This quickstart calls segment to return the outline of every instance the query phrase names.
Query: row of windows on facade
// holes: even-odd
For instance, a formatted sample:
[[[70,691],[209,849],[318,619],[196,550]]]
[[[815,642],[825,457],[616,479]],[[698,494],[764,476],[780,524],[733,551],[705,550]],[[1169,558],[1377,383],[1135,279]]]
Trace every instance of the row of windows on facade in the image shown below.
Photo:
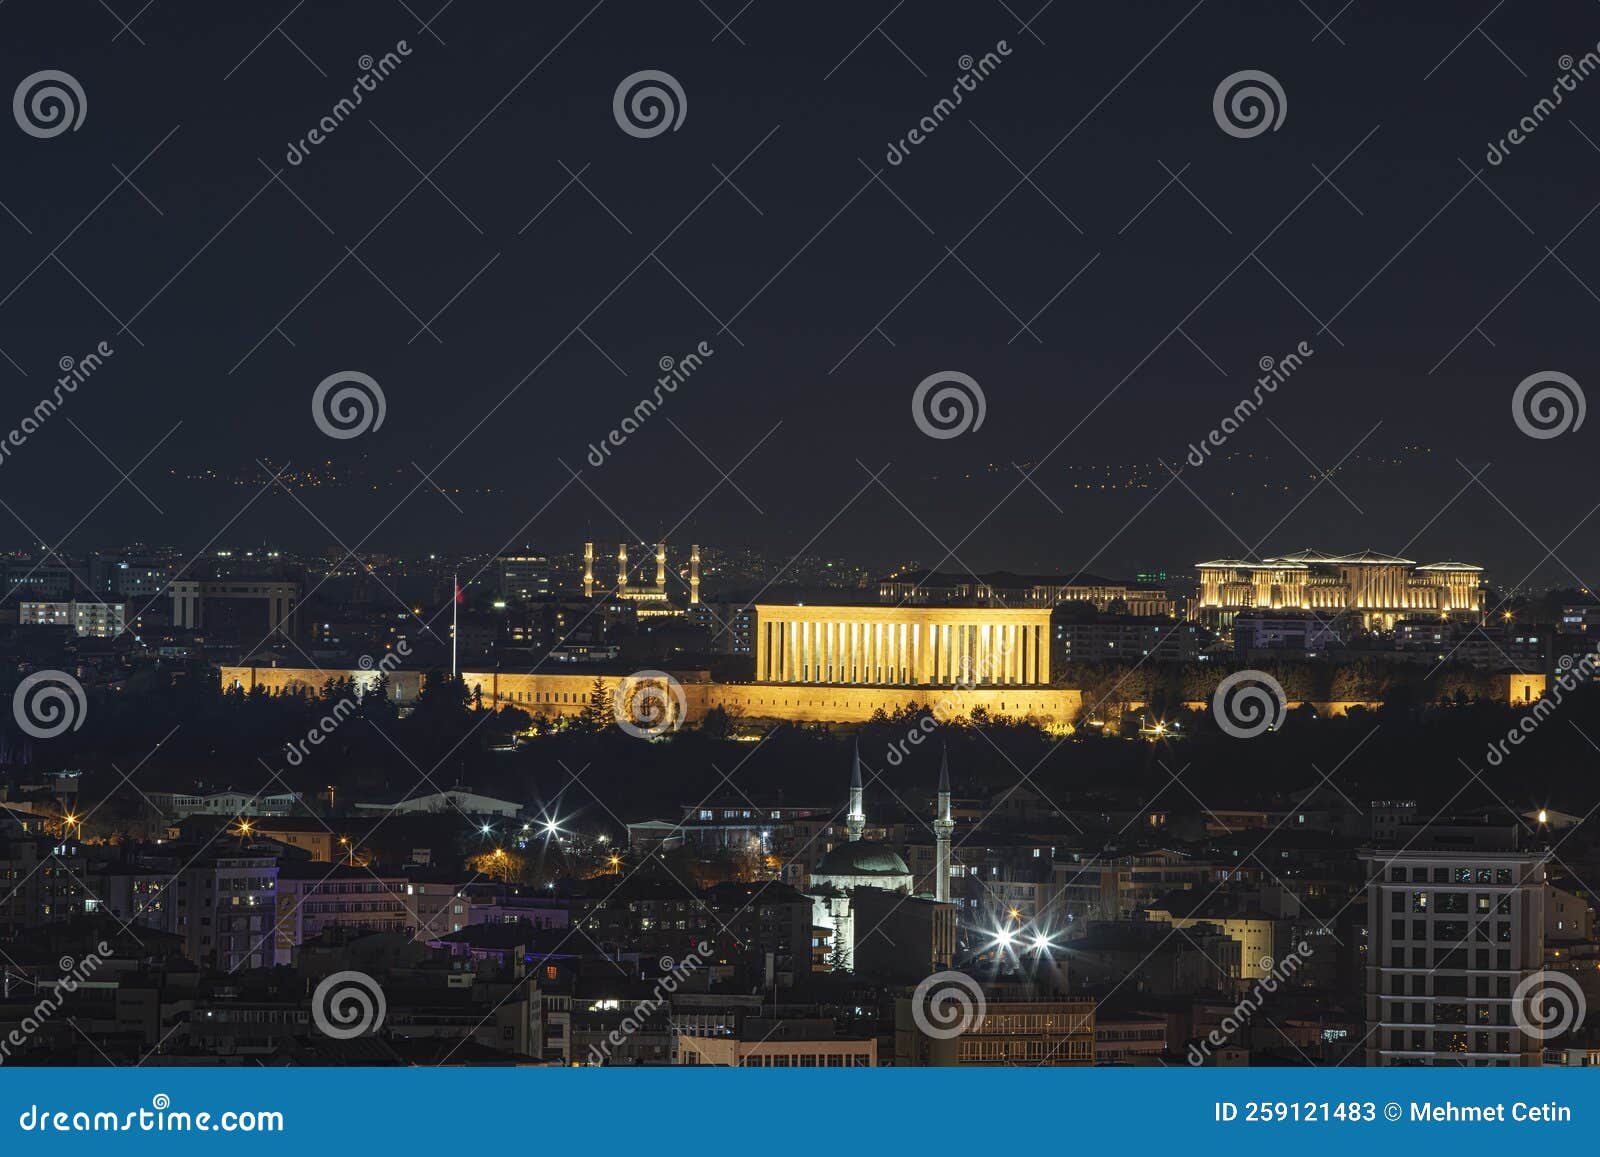
[[[361,903],[347,902],[327,902],[304,904],[304,911],[311,915],[363,912],[406,912],[417,916],[408,906],[400,902],[365,902]],[[464,906],[460,904],[452,905],[452,915],[460,915],[464,913]]]
[[[1434,975],[1394,975],[1389,978],[1389,996],[1409,995],[1415,997],[1468,997],[1468,976]],[[1472,978],[1472,995],[1476,997],[1510,999],[1514,982],[1510,976],[1477,976]],[[1486,969],[1488,951],[1480,950]],[[1428,987],[1431,979],[1431,993]]]
[[[1435,915],[1465,914],[1468,910],[1469,894],[1464,892],[1441,892],[1431,893],[1419,891],[1410,893],[1412,913],[1427,913],[1431,910]],[[1511,914],[1511,897],[1509,893],[1500,894],[1496,897],[1483,893],[1474,893],[1472,897],[1472,905],[1478,913],[1490,913],[1492,901],[1496,913]],[[1391,894],[1391,912],[1405,912],[1406,892],[1396,891]]]
[[[1508,1029],[1512,1022],[1510,1004],[1468,1004],[1457,1002],[1418,1002],[1390,1001],[1383,1020],[1384,1025],[1412,1025],[1427,1024],[1500,1026]]]
[[[1515,881],[1511,868],[1434,867],[1430,869],[1425,867],[1412,867],[1409,871],[1410,882],[1428,882],[1439,883],[1514,885]],[[1389,882],[1405,882],[1408,877],[1408,871],[1405,867],[1391,865],[1389,872]]]
[[[1470,926],[1465,920],[1411,920],[1409,928],[1406,919],[1391,920],[1391,941],[1410,941],[1419,942],[1434,941],[1463,944],[1470,938],[1482,942],[1494,942],[1508,943],[1512,941],[1512,925],[1507,921],[1480,921]]]
[[[1488,1032],[1405,1030],[1396,1030],[1389,1032],[1390,1048],[1395,1051],[1427,1052],[1478,1053],[1507,1053],[1512,1052],[1510,1034]]]
[[[1432,967],[1464,970],[1470,967],[1481,970],[1490,969],[1490,949],[1476,949],[1476,962],[1468,965],[1469,954],[1465,948],[1457,947],[1449,949],[1434,949]],[[1398,969],[1420,969],[1429,967],[1429,954],[1426,948],[1415,947],[1410,949],[1395,947],[1390,950],[1391,967]],[[1512,952],[1508,949],[1495,950],[1496,962],[1492,967],[1501,971],[1510,971],[1513,967],[1511,962]],[[1406,963],[1408,951],[1410,955],[1410,965]]]
[[[975,1040],[965,1036],[960,1042],[959,1063],[966,1064],[1001,1063],[1022,1061],[1041,1062],[1048,1060],[1088,1061],[1092,1058],[1093,1042],[1087,1039],[1075,1039],[1052,1042],[1038,1040],[1018,1041],[996,1040]]]
[[[744,1057],[741,1063],[743,1067],[872,1067],[870,1054],[861,1053],[848,1056],[841,1054],[798,1054],[757,1054]],[[688,1064],[698,1063],[693,1053],[685,1055]]]

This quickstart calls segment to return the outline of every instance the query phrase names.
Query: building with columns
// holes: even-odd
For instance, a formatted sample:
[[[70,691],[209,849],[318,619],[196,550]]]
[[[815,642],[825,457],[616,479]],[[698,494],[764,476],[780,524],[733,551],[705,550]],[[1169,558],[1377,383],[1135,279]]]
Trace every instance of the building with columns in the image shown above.
[[[1310,549],[1257,561],[1221,559],[1197,563],[1200,590],[1190,615],[1213,627],[1226,627],[1243,610],[1300,610],[1332,616],[1346,613],[1358,617],[1365,629],[1393,630],[1396,620],[1407,617],[1442,616],[1477,621],[1483,610],[1483,570],[1476,565],[1454,561],[1420,565],[1412,560],[1366,550],[1350,555],[1332,555]]]
[[[717,707],[748,720],[859,723],[912,708],[928,708],[940,719],[964,718],[976,712],[1033,720],[1046,728],[1065,729],[1083,707],[1081,690],[1051,685],[1049,608],[846,605],[824,606],[757,604],[755,611],[755,681],[714,682],[706,670],[679,670],[660,674],[672,704],[672,728],[694,724]],[[535,715],[558,717],[581,714],[599,678],[606,693],[627,699],[646,673],[560,668],[527,672],[462,670],[461,677],[487,708],[516,707]],[[238,665],[221,669],[222,687],[319,688],[330,678],[371,678],[371,672]],[[396,671],[391,676],[391,693],[403,704],[417,693],[419,673]]]
[[[910,606],[821,606],[760,604],[756,608],[756,680],[761,683],[871,687],[930,687],[973,688],[1050,686],[1050,610],[1046,608],[978,608]]]
[[[297,634],[300,584],[291,580],[224,579],[181,579],[172,581],[168,587],[172,603],[172,625],[177,628],[214,631],[231,627],[245,634],[256,631],[263,638],[274,633],[292,637]]]

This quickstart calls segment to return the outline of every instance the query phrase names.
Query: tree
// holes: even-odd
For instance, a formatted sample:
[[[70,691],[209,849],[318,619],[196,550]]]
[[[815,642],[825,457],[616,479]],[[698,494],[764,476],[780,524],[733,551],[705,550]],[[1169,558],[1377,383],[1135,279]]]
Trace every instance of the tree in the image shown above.
[[[526,857],[519,853],[496,848],[492,851],[481,853],[467,858],[467,867],[478,875],[506,883],[513,880],[522,881],[526,877],[528,865]]]
[[[601,677],[596,676],[592,684],[589,699],[579,714],[577,720],[577,728],[585,734],[598,735],[605,731],[615,720],[615,712],[612,696]]]
[[[829,971],[836,972],[849,972],[848,964],[840,931],[836,927],[832,937],[830,950],[826,960],[826,965]]]
[[[707,711],[699,726],[700,731],[708,737],[714,739],[729,739],[732,732],[732,723],[729,713],[720,705],[716,705]]]

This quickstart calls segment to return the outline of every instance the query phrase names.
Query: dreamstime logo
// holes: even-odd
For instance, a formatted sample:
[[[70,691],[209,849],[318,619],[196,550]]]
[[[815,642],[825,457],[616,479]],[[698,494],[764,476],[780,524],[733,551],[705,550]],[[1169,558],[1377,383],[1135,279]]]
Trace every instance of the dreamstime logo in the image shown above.
[[[980,985],[963,971],[945,970],[930,975],[919,984],[912,995],[912,1018],[919,1030],[929,1037],[946,1041],[983,1025],[986,1013],[986,1001]]]
[[[1269,130],[1276,131],[1286,119],[1287,103],[1283,88],[1273,76],[1262,71],[1250,69],[1233,73],[1218,84],[1213,97],[1213,113],[1218,126],[1228,135],[1241,139],[1253,138]]]
[[[712,951],[712,945],[702,939],[682,960],[676,961],[670,956],[663,956],[657,961],[663,977],[652,986],[651,995],[636,1003],[629,1014],[599,1043],[590,1045],[588,1063],[593,1066],[606,1065],[614,1051],[640,1030],[657,1011],[669,1003],[670,998],[687,979],[701,968]],[[679,1047],[691,1047],[687,1041]]]
[[[286,761],[292,766],[299,767],[309,754],[311,748],[319,746],[348,718],[356,712],[358,704],[344,695],[308,731],[304,739],[295,739],[286,745]],[[369,673],[363,676],[358,684],[360,697],[381,692],[382,681],[392,674],[411,653],[409,641],[402,639],[397,642],[394,651],[387,652],[376,663],[368,653],[359,657],[358,665],[361,671]],[[376,670],[376,676],[369,674]]]
[[[933,106],[928,115],[923,116],[907,135],[889,144],[886,154],[888,164],[897,166],[907,159],[912,148],[924,142],[935,132],[963,101],[965,93],[971,93],[1013,52],[1006,40],[1000,40],[992,51],[975,60],[971,54],[963,54],[957,61],[961,74],[951,88],[951,97],[941,97]]]
[[[370,54],[363,54],[358,61],[361,74],[351,89],[351,97],[343,97],[334,104],[329,114],[322,117],[306,136],[290,142],[286,151],[286,159],[290,165],[298,166],[306,159],[313,147],[325,142],[355,111],[364,99],[364,94],[374,92],[379,84],[396,70],[402,62],[402,58],[410,57],[412,50],[405,39],[396,42],[395,49],[376,59]]]
[[[914,421],[919,430],[929,437],[946,440],[980,428],[986,415],[986,398],[981,386],[969,374],[947,370],[930,375],[917,385],[912,395],[911,406]]]
[[[79,359],[65,354],[56,362],[61,373],[50,395],[41,397],[13,429],[0,435],[0,464],[4,463],[15,448],[21,448],[64,403],[66,396],[71,395],[95,373],[115,351],[107,341],[101,341],[94,349]]]
[[[30,1009],[24,1011],[22,1018],[0,1043],[0,1065],[10,1059],[14,1051],[24,1048],[31,1037],[63,1007],[67,997],[74,993],[95,974],[112,954],[110,947],[104,940],[80,960],[64,955],[57,962],[62,976],[50,985],[52,991],[41,999]],[[35,985],[36,995],[40,985]]]
[[[36,672],[23,679],[16,689],[13,701],[14,716],[20,728],[33,738],[48,739],[81,727],[86,715],[86,699],[83,687],[71,674],[60,670],[51,669]]]
[[[654,138],[669,130],[676,131],[686,119],[687,101],[683,88],[673,76],[657,70],[643,70],[626,77],[614,91],[613,110],[616,122],[625,133],[640,139]]]
[[[1190,1042],[1188,1056],[1190,1066],[1200,1066],[1218,1049],[1224,1046],[1238,1031],[1252,1020],[1255,1012],[1261,1008],[1267,995],[1273,994],[1299,972],[1303,963],[1315,953],[1308,941],[1302,940],[1278,962],[1267,956],[1261,957],[1258,963],[1262,976],[1254,982],[1251,990],[1218,1025],[1199,1042]]]
[[[1561,707],[1567,694],[1592,681],[1600,667],[1600,650],[1579,657],[1575,664],[1571,655],[1563,655],[1557,662],[1558,674],[1548,682],[1547,690],[1519,720],[1516,725],[1508,729],[1504,738],[1492,740],[1487,747],[1486,758],[1489,765],[1499,767],[1509,755],[1510,748],[1519,746],[1549,717]]]
[[[1512,994],[1512,1019],[1523,1033],[1535,1040],[1549,1040],[1583,1024],[1587,1014],[1586,999],[1578,982],[1568,975],[1548,970],[1542,970],[1525,977]]]
[[[377,1031],[386,1017],[386,1001],[383,991],[374,978],[363,972],[351,970],[334,973],[323,979],[313,992],[311,1015],[315,1026],[325,1035],[335,1039],[349,1039]]]
[[[43,70],[26,77],[15,90],[13,108],[16,122],[25,133],[39,139],[53,138],[69,130],[76,131],[86,119],[87,107],[86,96],[79,82],[69,74],[58,70]]]
[[[620,449],[664,403],[667,397],[675,394],[679,386],[685,383],[714,353],[713,347],[702,339],[692,351],[678,358],[666,354],[658,360],[657,366],[661,372],[651,396],[641,398],[627,416],[598,443],[591,443],[588,448],[587,461],[596,468],[603,466],[611,454],[613,446]]]
[[[1523,379],[1515,389],[1512,398],[1513,419],[1519,430],[1529,437],[1542,440],[1550,439],[1580,428],[1586,415],[1586,400],[1583,390],[1574,378],[1563,372],[1546,370],[1537,372]]]
[[[993,686],[1003,675],[1014,649],[1002,642],[996,644],[986,657],[975,661],[969,656],[962,657],[949,692],[929,705],[927,709],[908,729],[904,738],[892,740],[885,753],[886,761],[893,766],[899,767],[910,753],[910,748],[919,746],[941,725],[970,715],[971,709],[962,699],[963,693],[977,689],[982,685]]]
[[[1234,738],[1253,738],[1280,725],[1287,707],[1286,693],[1280,683],[1270,675],[1258,670],[1248,669],[1233,673],[1220,682],[1213,696],[1213,712],[1221,729]]]
[[[1262,372],[1250,396],[1242,397],[1235,405],[1229,415],[1224,417],[1218,427],[1211,430],[1199,444],[1190,443],[1185,460],[1196,469],[1205,464],[1214,447],[1220,449],[1263,404],[1267,396],[1275,393],[1280,384],[1284,384],[1316,351],[1303,339],[1292,351],[1278,359],[1266,354],[1258,360],[1258,367]]]
[[[681,726],[687,711],[686,694],[679,680],[664,671],[644,670],[619,680],[613,693],[613,706],[615,721],[624,732],[638,738],[651,739]]]
[[[380,429],[386,415],[386,400],[382,388],[371,376],[361,372],[348,370],[334,373],[323,380],[314,391],[311,404],[314,422],[323,433],[332,438],[346,440]]]
[[[1551,88],[1551,97],[1543,97],[1533,105],[1529,114],[1520,118],[1517,125],[1498,141],[1489,142],[1485,158],[1490,165],[1497,166],[1507,159],[1513,147],[1525,142],[1564,101],[1564,95],[1574,92],[1578,84],[1600,69],[1600,43],[1596,48],[1585,52],[1583,56],[1575,60],[1571,54],[1562,54],[1557,62],[1562,74]]]

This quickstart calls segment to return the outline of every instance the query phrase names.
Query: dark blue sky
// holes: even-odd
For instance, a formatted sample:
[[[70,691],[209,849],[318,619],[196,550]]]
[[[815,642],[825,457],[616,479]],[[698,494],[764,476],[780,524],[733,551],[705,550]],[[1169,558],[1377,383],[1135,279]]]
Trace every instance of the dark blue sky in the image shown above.
[[[1572,583],[1600,569],[1592,526],[1594,425],[1537,441],[1512,424],[1511,393],[1532,372],[1556,369],[1592,385],[1600,252],[1600,79],[1582,83],[1497,167],[1483,157],[1600,37],[1596,4],[1150,3],[775,4],[680,3],[475,4],[424,2],[148,6],[127,31],[98,3],[14,0],[0,9],[0,76],[7,90],[45,68],[71,73],[88,99],[80,129],[40,140],[5,122],[0,149],[0,317],[0,430],[13,429],[49,389],[57,362],[111,342],[108,363],[0,466],[0,542],[61,541],[68,551],[137,538],[199,546],[208,541],[480,550],[657,535],[688,517],[672,538],[848,554],[877,565],[908,557],[959,568],[1130,570],[1246,551],[1370,548],[1485,562],[1496,579]],[[383,427],[346,442],[319,433],[309,407],[316,384],[341,369],[371,374],[386,396]],[[1183,469],[1184,455],[1250,391],[1258,361],[1304,342],[1316,352],[1227,443],[1236,459]],[[944,441],[919,433],[909,403],[919,381],[945,369],[971,374],[986,396],[983,427]],[[1218,82],[1245,68],[1271,73],[1287,96],[1282,126],[1246,140],[1223,133],[1212,113]],[[670,73],[687,98],[682,126],[646,140],[622,132],[612,113],[617,84],[641,69]],[[361,467],[384,484],[271,492],[184,478],[207,469],[248,476],[257,460]],[[659,362],[704,342],[716,352],[597,469],[585,457],[653,388]],[[405,39],[411,54],[298,166],[284,156],[356,83],[363,54],[380,56]],[[884,155],[1001,39],[1011,52],[898,166]],[[1152,489],[1088,491],[1083,466],[1145,463]],[[124,485],[100,451],[128,469],[180,423]],[[495,491],[441,498],[416,467],[446,487]],[[1359,443],[1332,486],[1312,484]],[[1028,481],[1009,465],[1045,462]],[[108,0],[126,21],[141,5]]]

